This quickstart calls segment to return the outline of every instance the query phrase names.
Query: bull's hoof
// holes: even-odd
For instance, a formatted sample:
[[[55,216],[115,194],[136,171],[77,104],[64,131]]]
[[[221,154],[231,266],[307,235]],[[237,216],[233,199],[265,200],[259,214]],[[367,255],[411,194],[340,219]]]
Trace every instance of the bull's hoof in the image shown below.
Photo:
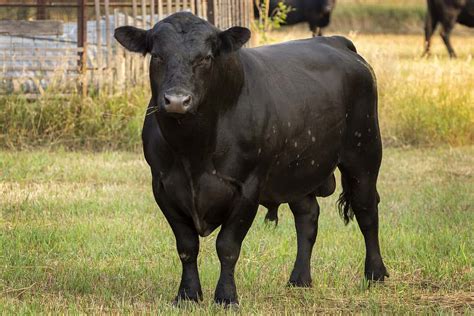
[[[312,286],[312,282],[311,278],[298,277],[292,278],[294,277],[291,277],[287,285],[289,287],[294,287],[309,288]]]
[[[383,263],[380,264],[375,266],[370,267],[366,267],[365,272],[365,278],[370,282],[383,282],[385,278],[385,277],[389,277],[389,275]]]
[[[202,294],[201,290],[193,295],[189,295],[185,292],[179,293],[178,294],[175,298],[172,303],[172,305],[176,307],[180,307],[181,305],[182,304],[188,302],[194,303],[198,303],[203,300]]]
[[[275,227],[278,226],[278,217],[274,217],[268,216],[268,213],[264,220],[264,223],[268,225],[274,224]]]
[[[215,303],[220,305],[224,307],[226,309],[238,309],[239,307],[239,303],[237,297],[230,298],[220,297],[216,296],[214,299]]]
[[[306,288],[311,287],[312,283],[311,275],[309,271],[309,270],[296,267],[295,267],[291,274],[288,284],[289,287],[301,287]]]

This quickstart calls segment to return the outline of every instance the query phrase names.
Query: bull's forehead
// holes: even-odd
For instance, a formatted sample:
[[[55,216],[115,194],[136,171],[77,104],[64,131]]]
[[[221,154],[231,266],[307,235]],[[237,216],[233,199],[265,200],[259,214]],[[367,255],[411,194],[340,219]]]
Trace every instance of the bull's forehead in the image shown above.
[[[212,46],[216,38],[217,33],[216,29],[203,20],[187,13],[183,18],[172,16],[155,25],[152,34],[152,51],[164,55],[185,55],[194,56],[208,53]]]

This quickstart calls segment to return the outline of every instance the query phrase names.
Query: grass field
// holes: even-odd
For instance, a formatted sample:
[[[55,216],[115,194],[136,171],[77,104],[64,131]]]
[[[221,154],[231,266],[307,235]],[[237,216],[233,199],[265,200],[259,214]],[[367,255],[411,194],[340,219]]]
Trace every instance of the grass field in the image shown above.
[[[438,35],[433,38],[433,57],[422,60],[423,39],[421,35],[365,34],[359,32],[358,27],[372,30],[372,26],[404,20],[404,31],[417,28],[423,13],[425,0],[339,0],[335,17],[341,18],[326,33],[347,35],[355,44],[359,52],[374,67],[379,87],[379,118],[386,149],[379,183],[382,253],[391,276],[386,282],[367,289],[363,279],[364,243],[356,223],[344,226],[335,207],[336,195],[321,200],[320,230],[312,260],[313,289],[285,288],[296,254],[296,239],[292,216],[286,205],[280,208],[280,224],[276,228],[263,224],[264,210],[259,213],[244,243],[236,274],[242,314],[305,313],[377,313],[400,314],[474,313],[474,41],[464,35],[472,31],[456,28],[452,41],[459,58],[451,61]],[[211,302],[219,273],[219,264],[215,249],[216,232],[201,241],[199,264],[205,301],[178,309],[171,306],[180,280],[181,268],[172,232],[152,198],[150,174],[140,151],[140,131],[148,96],[148,87],[134,89],[115,96],[57,98],[53,92],[32,103],[18,96],[0,97],[0,228],[0,314],[35,313],[102,313],[138,312],[170,314],[213,314],[225,311]],[[268,37],[272,43],[310,36],[306,24],[270,32]],[[391,12],[395,6],[399,15],[393,17]]]
[[[178,310],[169,304],[176,293],[181,271],[171,230],[153,200],[148,169],[141,154],[114,152],[95,153],[34,151],[26,152],[2,151],[0,158],[0,313],[39,312],[140,312],[185,313],[192,310],[202,314],[221,312],[211,301],[220,268],[214,247],[216,233],[202,240],[199,264],[205,300],[199,305],[190,304]],[[355,222],[345,227],[337,214],[335,196],[321,200],[320,230],[312,262],[313,289],[286,289],[296,251],[293,221],[287,206],[282,206],[280,224],[276,229],[263,224],[264,209],[259,213],[245,241],[237,269],[236,280],[240,296],[242,313],[366,312],[407,313],[474,312],[473,228],[474,216],[473,176],[474,150],[473,146],[456,148],[386,150],[379,185],[382,201],[380,207],[382,251],[391,276],[386,283],[367,289],[362,279],[364,252],[362,237]]]

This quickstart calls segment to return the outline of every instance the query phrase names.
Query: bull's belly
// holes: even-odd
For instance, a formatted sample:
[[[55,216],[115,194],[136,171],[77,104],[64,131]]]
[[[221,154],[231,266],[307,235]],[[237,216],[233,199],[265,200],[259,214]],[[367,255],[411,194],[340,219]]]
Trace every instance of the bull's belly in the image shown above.
[[[474,27],[474,9],[473,12],[467,13],[469,12],[462,12],[459,16],[457,22],[468,27]]]
[[[314,120],[306,124],[307,128],[295,136],[285,139],[283,148],[277,154],[273,156],[272,162],[267,173],[267,177],[260,195],[260,200],[262,204],[267,203],[284,203],[298,200],[309,194],[315,193],[320,186],[325,183],[334,171],[339,162],[339,158],[342,147],[343,136],[345,132],[345,119],[337,117],[331,121],[329,120]]]
[[[291,153],[286,153],[277,158],[271,165],[266,182],[260,195],[260,200],[262,204],[271,203],[284,203],[298,200],[309,194],[314,194],[320,186],[326,182],[331,176],[337,166],[339,157],[339,146],[335,146],[331,148],[327,148],[324,152],[300,154],[295,156]]]
[[[318,188],[329,180],[337,165],[335,161],[331,163],[327,162],[323,164],[311,161],[307,167],[303,166],[304,162],[300,162],[298,167],[294,162],[285,168],[274,168],[271,173],[259,197],[260,203],[264,205],[269,204],[278,204],[296,201],[310,194],[315,194]]]

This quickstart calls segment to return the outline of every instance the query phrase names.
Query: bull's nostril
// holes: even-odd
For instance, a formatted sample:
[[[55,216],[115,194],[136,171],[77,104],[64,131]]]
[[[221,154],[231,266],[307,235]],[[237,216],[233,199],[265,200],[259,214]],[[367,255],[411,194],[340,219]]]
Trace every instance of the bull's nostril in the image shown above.
[[[165,94],[164,97],[165,105],[169,105],[171,102],[168,96]]]
[[[187,96],[182,100],[183,106],[188,107],[191,103],[191,96],[189,95]]]

